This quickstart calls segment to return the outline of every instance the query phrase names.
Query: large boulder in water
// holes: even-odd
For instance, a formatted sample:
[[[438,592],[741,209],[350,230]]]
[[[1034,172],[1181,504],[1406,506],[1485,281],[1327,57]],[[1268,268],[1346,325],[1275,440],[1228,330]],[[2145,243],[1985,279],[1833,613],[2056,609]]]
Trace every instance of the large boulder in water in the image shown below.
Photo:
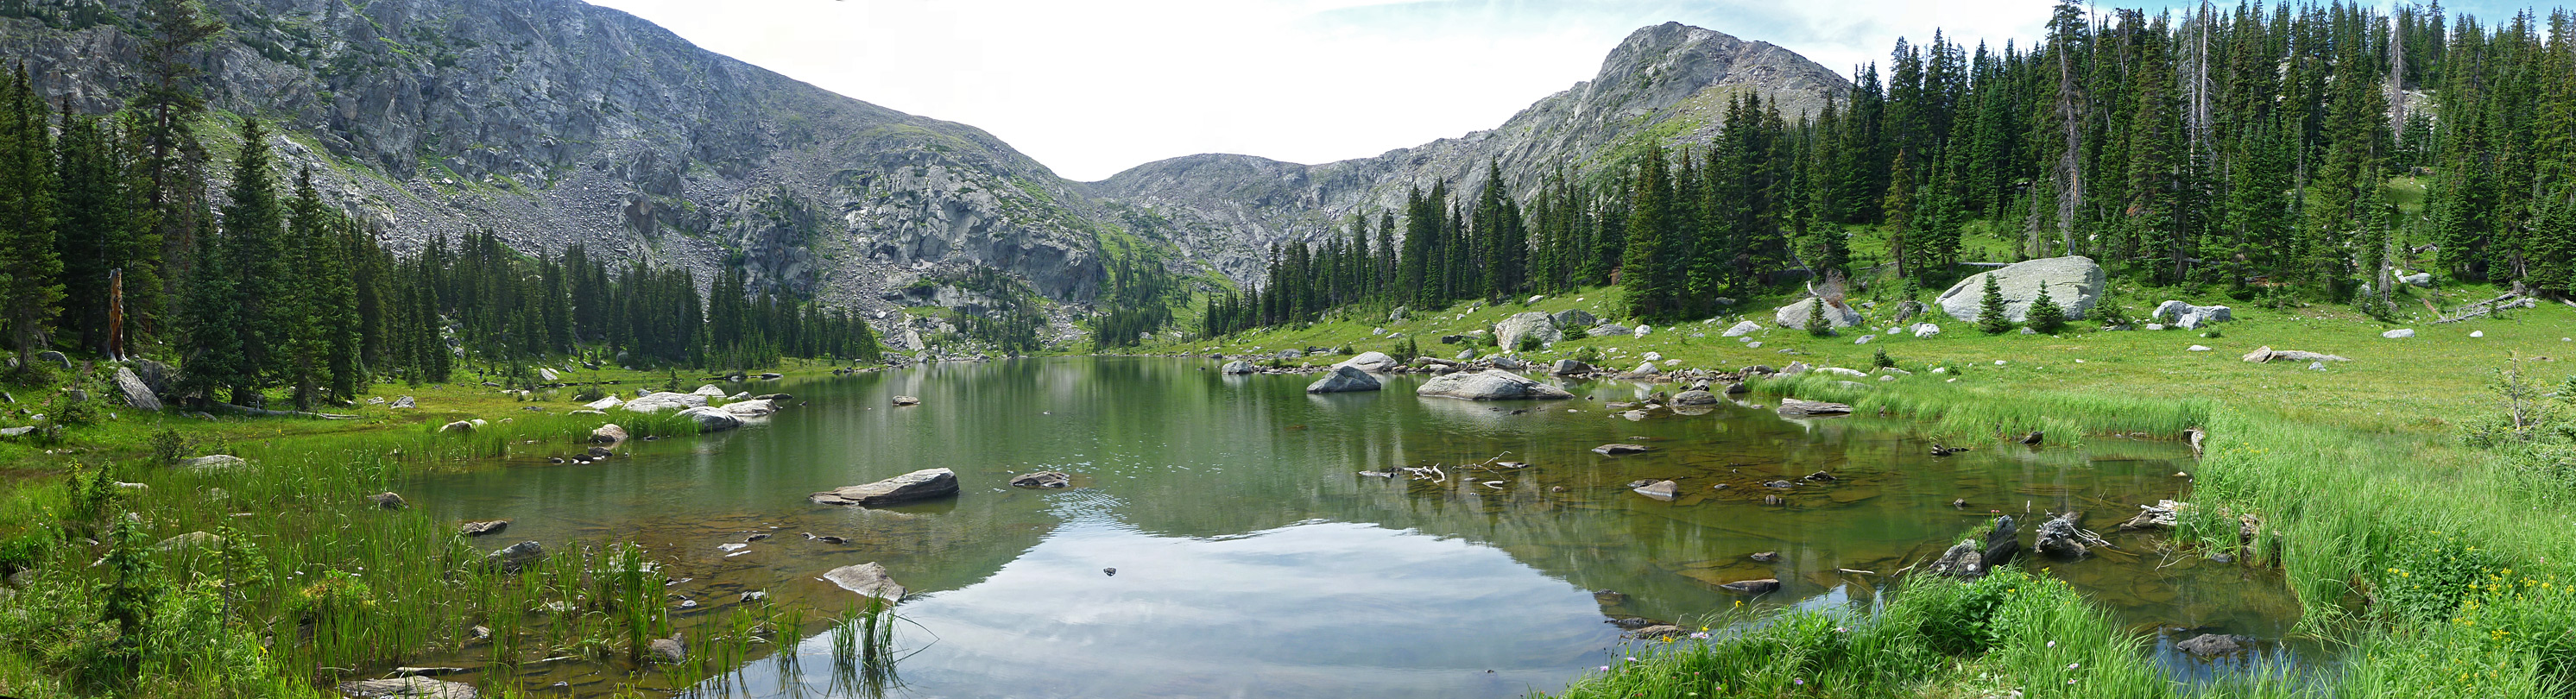
[[[1980,314],[1985,282],[1989,278],[1996,279],[2005,304],[2005,317],[2014,322],[2025,322],[2029,307],[2044,285],[2054,303],[2062,307],[2068,319],[2082,319],[2099,300],[2104,288],[2105,276],[2101,267],[2088,257],[2069,256],[2025,261],[1962,279],[1936,298],[1935,302],[1945,313],[1959,320],[1974,322]]]
[[[684,410],[695,407],[702,407],[708,404],[707,396],[691,393],[653,392],[617,406],[629,411],[641,413],[656,413],[668,410]]]
[[[1831,328],[1857,327],[1865,321],[1858,312],[1840,301],[1824,301],[1814,297],[1778,308],[1773,319],[1779,327],[1797,329],[1805,328],[1814,305],[1825,302],[1824,319]]]
[[[1494,325],[1494,332],[1500,347],[1507,350],[1520,348],[1523,338],[1534,337],[1542,344],[1554,343],[1562,339],[1562,333],[1558,330],[1553,318],[1548,313],[1532,311],[1515,314]]]
[[[1347,367],[1356,368],[1365,372],[1382,372],[1401,366],[1401,362],[1382,352],[1368,351],[1333,365],[1337,367]]]
[[[958,481],[952,471],[944,467],[916,471],[876,482],[815,493],[809,499],[820,504],[871,506],[887,505],[933,498],[955,496],[959,491]]]
[[[726,431],[738,428],[744,424],[742,418],[722,408],[694,407],[678,413],[679,416],[689,418],[698,424],[701,432],[709,433]]]
[[[1222,365],[1220,372],[1224,374],[1235,375],[1256,373],[1259,369],[1249,362],[1241,360],[1235,360]]]
[[[1572,399],[1572,394],[1564,390],[1511,372],[1500,370],[1487,370],[1480,372],[1462,372],[1440,376],[1424,383],[1416,390],[1418,395],[1480,400],[1532,399]]]
[[[1375,391],[1381,389],[1381,384],[1377,379],[1366,372],[1352,366],[1338,366],[1331,371],[1309,385],[1305,391],[1309,393],[1321,393]]]

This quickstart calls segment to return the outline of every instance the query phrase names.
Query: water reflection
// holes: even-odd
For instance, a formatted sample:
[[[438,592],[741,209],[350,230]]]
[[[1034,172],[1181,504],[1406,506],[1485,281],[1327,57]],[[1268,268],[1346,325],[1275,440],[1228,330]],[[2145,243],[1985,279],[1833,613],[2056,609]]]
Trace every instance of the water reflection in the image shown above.
[[[458,520],[512,517],[511,539],[640,540],[670,563],[677,597],[706,603],[676,615],[685,623],[716,613],[747,590],[836,614],[855,600],[817,577],[836,566],[879,561],[920,595],[903,603],[906,692],[921,696],[1515,696],[1560,686],[1618,642],[1611,616],[1680,620],[1743,600],[1718,584],[1777,577],[1783,590],[1752,601],[1758,606],[1863,604],[1886,593],[1888,574],[1936,553],[1961,531],[1992,515],[2084,510],[2096,530],[2180,489],[2177,445],[2117,439],[2091,439],[2080,448],[1978,443],[1970,453],[1934,458],[1903,422],[1868,418],[1781,420],[1759,400],[1630,421],[1604,405],[1671,388],[1610,381],[1576,386],[1577,400],[1495,403],[1414,397],[1420,377],[1389,377],[1384,392],[1309,396],[1302,376],[1222,376],[1205,360],[1078,359],[934,365],[780,386],[804,403],[759,428],[707,438],[640,443],[606,464],[576,467],[521,463],[422,476],[403,490],[440,517]],[[2296,621],[2296,605],[2266,571],[2155,556],[2153,538],[2113,537],[2121,553],[2046,566],[2141,628],[2213,629],[2274,639]],[[809,505],[804,494],[935,466],[957,470],[964,493],[952,500],[880,510]],[[828,662],[749,664],[732,689],[762,697],[829,692]],[[1009,476],[1043,469],[1072,473],[1080,489],[1055,493],[1008,488]],[[1441,483],[1359,476],[1358,471],[1432,465],[1454,476]],[[1676,480],[1679,496],[1667,503],[1629,492],[1635,480]],[[1644,454],[1606,457],[1589,450],[1612,441],[1653,446]],[[806,638],[790,658],[828,654],[829,634]],[[777,534],[736,553],[716,548],[763,531]],[[1499,458],[1531,464],[1514,470],[1466,468]],[[2206,674],[2213,665],[2173,662],[2179,676]],[[839,546],[799,537],[806,532],[847,538]],[[919,407],[891,407],[896,394],[921,397]],[[527,677],[540,688],[564,672]],[[1604,604],[1592,590],[1625,593]]]

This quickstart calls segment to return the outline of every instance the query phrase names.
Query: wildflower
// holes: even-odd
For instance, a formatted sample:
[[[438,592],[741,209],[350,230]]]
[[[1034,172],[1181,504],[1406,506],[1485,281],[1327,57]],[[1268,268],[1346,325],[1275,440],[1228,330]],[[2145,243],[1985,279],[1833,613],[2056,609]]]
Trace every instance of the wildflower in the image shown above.
[[[1611,669],[1609,665],[1604,665],[1597,668],[1598,671],[1606,672]]]
[[[1803,678],[1793,679],[1794,684],[1802,687],[1805,683]]]
[[[2075,670],[2080,667],[2080,663],[2070,663],[2067,667],[2068,670]]]
[[[2046,643],[2047,648],[2053,648],[2057,646],[2057,641],[2051,640]]]
[[[1847,633],[1848,629],[1846,627],[1838,626],[1834,628],[1834,632],[1839,633]]]
[[[1704,631],[1694,632],[1689,635],[1690,638],[1698,640],[1703,640],[1711,638],[1710,634]]]

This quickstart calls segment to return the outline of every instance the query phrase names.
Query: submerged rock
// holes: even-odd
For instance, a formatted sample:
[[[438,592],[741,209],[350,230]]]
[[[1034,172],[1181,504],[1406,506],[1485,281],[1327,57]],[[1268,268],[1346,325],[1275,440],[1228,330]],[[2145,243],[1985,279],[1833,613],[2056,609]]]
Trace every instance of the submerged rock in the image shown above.
[[[1607,455],[1620,455],[1647,452],[1652,448],[1644,445],[1619,443],[1602,445],[1591,449],[1596,453]]]
[[[473,685],[433,679],[418,675],[388,679],[355,680],[341,683],[333,687],[343,695],[356,699],[477,699],[477,691]]]
[[[839,567],[825,573],[822,578],[844,589],[865,596],[878,598],[890,602],[897,602],[906,594],[906,589],[891,578],[885,567],[878,563],[871,562],[862,564]]]
[[[2248,649],[2248,645],[2255,639],[2247,637],[2225,634],[2203,634],[2175,644],[2178,650],[2200,657],[2212,657],[2241,652]]]
[[[1012,478],[1009,483],[1013,486],[1027,488],[1058,489],[1070,487],[1070,477],[1067,473],[1050,471],[1025,474]]]
[[[1660,480],[1632,489],[1636,493],[1655,499],[1667,501],[1673,500],[1678,495],[1679,485],[1673,480]]]
[[[916,471],[868,484],[849,486],[833,490],[815,493],[808,499],[819,504],[871,506],[888,505],[934,498],[955,496],[959,491],[957,479],[951,470],[943,467]]]
[[[544,550],[537,541],[524,541],[487,554],[487,564],[497,567],[505,572],[515,572],[527,565],[535,562],[544,557]]]

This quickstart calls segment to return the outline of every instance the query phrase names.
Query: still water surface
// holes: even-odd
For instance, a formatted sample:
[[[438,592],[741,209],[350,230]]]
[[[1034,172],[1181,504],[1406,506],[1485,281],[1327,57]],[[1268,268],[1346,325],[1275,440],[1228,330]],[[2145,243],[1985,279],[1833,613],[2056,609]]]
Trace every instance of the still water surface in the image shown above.
[[[1388,377],[1385,392],[1312,396],[1301,391],[1309,376],[1223,376],[1201,359],[1078,358],[921,366],[876,374],[743,384],[744,391],[793,393],[795,406],[750,429],[706,437],[631,443],[619,458],[588,466],[516,461],[418,476],[402,490],[443,520],[513,518],[506,541],[640,541],[669,563],[677,595],[702,602],[674,616],[706,619],[753,589],[830,614],[854,598],[817,578],[830,568],[876,560],[914,592],[900,605],[903,695],[929,697],[1505,697],[1552,690],[1619,651],[1614,616],[1682,621],[1747,600],[1717,583],[1777,577],[1783,590],[1748,601],[1755,606],[1867,606],[1891,586],[1882,576],[1933,555],[1991,514],[2085,510],[2088,528],[2107,532],[2138,505],[2177,495],[2189,452],[2171,443],[2096,437],[2079,446],[1978,443],[1971,452],[1937,459],[1903,421],[1869,418],[1781,419],[1756,400],[1700,414],[1624,419],[1602,405],[1661,389],[1612,380],[1577,384],[1572,402],[1474,402],[1413,396],[1421,376]],[[2149,634],[2177,678],[2218,670],[2168,650],[2188,629],[2280,638],[2296,620],[2296,604],[2268,572],[2155,553],[2153,538],[2113,536],[2123,553],[2044,565]],[[964,492],[952,501],[874,510],[808,504],[806,494],[936,466],[955,470]],[[746,664],[723,692],[735,696],[826,696],[828,640],[815,635],[796,649],[809,662]],[[1475,476],[1441,483],[1380,479],[1356,472],[1428,464]],[[1074,474],[1075,489],[1037,492],[1006,486],[1010,476],[1043,469]],[[1784,505],[1764,505],[1762,483],[1820,471],[1840,479],[1787,491]],[[1664,503],[1628,491],[1635,479],[1677,479],[1684,496]],[[577,689],[605,684],[559,670],[529,675],[532,689],[566,679]],[[1612,457],[1589,451],[1611,441],[1650,444],[1654,452]],[[755,531],[775,535],[731,556],[717,548]],[[1496,458],[1532,464],[1517,470],[1460,470]],[[892,395],[920,396],[919,407],[891,407]],[[846,537],[846,545],[806,539],[807,533]],[[1601,602],[1596,590],[1624,592],[1624,602]]]

